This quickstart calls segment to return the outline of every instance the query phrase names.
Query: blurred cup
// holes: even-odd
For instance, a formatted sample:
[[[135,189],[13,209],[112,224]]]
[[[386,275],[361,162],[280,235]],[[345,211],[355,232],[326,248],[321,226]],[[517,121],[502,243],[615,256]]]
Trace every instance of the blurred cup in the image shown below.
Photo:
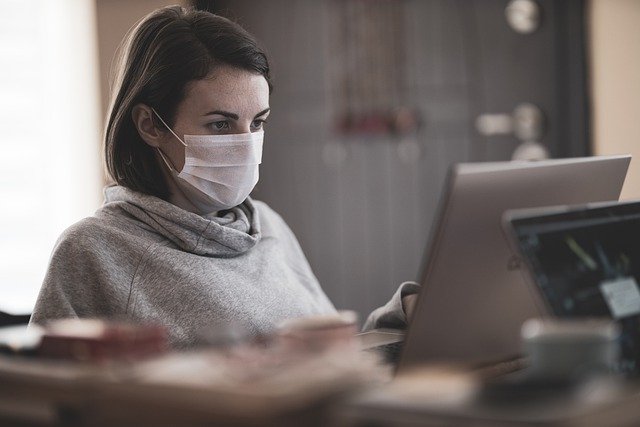
[[[617,340],[620,332],[617,324],[609,319],[562,320],[558,319],[530,319],[523,324],[521,332],[524,348],[530,359],[530,373],[536,378],[546,380],[569,381],[586,377],[595,374],[611,372],[615,366],[618,358],[619,348]]]
[[[279,343],[288,351],[303,352],[314,352],[321,351],[338,346],[357,347],[358,317],[357,312],[346,310],[331,314],[288,319],[280,323],[277,333]]]

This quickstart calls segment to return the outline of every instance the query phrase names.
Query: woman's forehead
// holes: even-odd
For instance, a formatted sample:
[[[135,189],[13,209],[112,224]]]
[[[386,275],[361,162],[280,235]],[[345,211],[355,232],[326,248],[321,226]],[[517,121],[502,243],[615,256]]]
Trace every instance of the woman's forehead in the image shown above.
[[[187,88],[183,102],[183,106],[202,115],[210,111],[219,110],[227,111],[243,116],[252,116],[259,112],[269,108],[269,90],[267,80],[261,75],[237,68],[228,66],[217,67],[210,75],[203,79],[190,82]]]

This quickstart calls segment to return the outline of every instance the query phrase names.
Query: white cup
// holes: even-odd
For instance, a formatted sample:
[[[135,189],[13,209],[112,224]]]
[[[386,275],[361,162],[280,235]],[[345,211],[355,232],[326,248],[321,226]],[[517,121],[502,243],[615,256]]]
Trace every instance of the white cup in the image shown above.
[[[536,378],[547,380],[573,380],[599,373],[610,372],[617,362],[619,351],[618,339],[620,332],[618,325],[609,319],[562,320],[558,319],[529,319],[523,325],[521,331],[524,348],[529,357],[530,363],[530,373]]]

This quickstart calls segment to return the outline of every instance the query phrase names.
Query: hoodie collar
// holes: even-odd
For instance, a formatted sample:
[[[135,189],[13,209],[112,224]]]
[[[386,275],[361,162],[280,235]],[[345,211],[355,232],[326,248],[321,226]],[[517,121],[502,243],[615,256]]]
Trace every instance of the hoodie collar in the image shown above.
[[[200,215],[185,210],[157,197],[137,192],[121,186],[111,186],[105,188],[105,204],[103,208],[107,210],[123,210],[174,243],[183,250],[200,255],[219,257],[233,257],[248,251],[258,243],[261,237],[260,224],[258,214],[252,201],[249,197],[242,204],[224,212],[221,217],[216,214]]]

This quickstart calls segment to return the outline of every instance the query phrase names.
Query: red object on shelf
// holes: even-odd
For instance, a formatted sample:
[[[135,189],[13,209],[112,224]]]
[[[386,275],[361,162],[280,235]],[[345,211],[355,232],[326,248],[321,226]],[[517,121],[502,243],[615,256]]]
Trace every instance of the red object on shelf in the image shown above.
[[[392,110],[384,111],[372,111],[358,114],[348,113],[343,114],[337,121],[336,130],[338,133],[346,136],[373,136],[406,135],[417,132],[421,123],[419,112],[415,109],[407,108],[403,107]]]
[[[39,354],[44,357],[69,360],[99,362],[114,360],[136,360],[164,353],[169,347],[167,329],[159,325],[144,325],[122,322],[115,322],[96,319],[65,319],[52,322],[45,329],[39,348]]]

